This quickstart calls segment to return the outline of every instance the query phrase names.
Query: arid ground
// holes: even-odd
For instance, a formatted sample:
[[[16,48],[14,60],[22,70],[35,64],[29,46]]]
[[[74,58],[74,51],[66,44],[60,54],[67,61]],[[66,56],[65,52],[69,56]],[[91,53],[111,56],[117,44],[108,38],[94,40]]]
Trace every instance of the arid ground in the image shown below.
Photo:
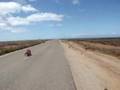
[[[44,40],[28,40],[24,41],[8,41],[0,42],[0,55],[1,55],[12,52],[18,50],[32,46],[40,44],[46,41]]]
[[[120,41],[119,39],[115,40],[107,39],[108,40],[103,39],[99,39],[95,40],[91,39],[92,40],[49,40],[43,43],[41,43],[37,45],[29,47],[30,48],[32,52],[32,56],[28,57],[24,56],[24,51],[25,53],[26,49],[27,48],[13,52],[3,55],[0,56],[0,90],[120,90],[120,59],[119,55]],[[22,43],[21,45],[26,45]]]
[[[118,39],[113,40],[109,39],[105,40],[99,39],[95,40],[71,40],[63,41],[62,45],[64,46],[66,56],[67,56],[72,72],[76,85],[77,89],[80,90],[120,90],[120,54],[120,40]]]

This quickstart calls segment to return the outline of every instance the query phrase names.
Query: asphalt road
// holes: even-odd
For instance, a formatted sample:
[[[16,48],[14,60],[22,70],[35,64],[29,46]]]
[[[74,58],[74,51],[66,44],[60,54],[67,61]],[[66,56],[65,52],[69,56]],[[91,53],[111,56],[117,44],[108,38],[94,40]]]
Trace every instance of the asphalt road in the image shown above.
[[[69,65],[64,55],[64,50],[59,41],[47,41],[49,42],[32,47],[31,48],[33,55],[34,56],[29,57],[25,57],[24,55],[25,49],[10,53],[6,55],[0,56],[0,90],[75,90],[75,87],[73,79]]]

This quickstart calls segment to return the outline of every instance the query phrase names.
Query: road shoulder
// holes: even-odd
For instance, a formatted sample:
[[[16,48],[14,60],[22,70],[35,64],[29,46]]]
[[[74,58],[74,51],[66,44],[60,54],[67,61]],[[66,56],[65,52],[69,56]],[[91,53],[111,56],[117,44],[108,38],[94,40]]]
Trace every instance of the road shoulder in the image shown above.
[[[115,58],[107,55],[97,53],[86,51],[82,48],[79,48],[80,50],[73,49],[72,47],[65,43],[61,42],[62,45],[65,51],[65,54],[67,58],[71,68],[73,76],[77,89],[78,90],[104,90],[106,87],[109,90],[119,90],[120,88],[119,84],[120,82],[120,78],[119,74],[120,70],[120,65],[119,67],[120,62]]]

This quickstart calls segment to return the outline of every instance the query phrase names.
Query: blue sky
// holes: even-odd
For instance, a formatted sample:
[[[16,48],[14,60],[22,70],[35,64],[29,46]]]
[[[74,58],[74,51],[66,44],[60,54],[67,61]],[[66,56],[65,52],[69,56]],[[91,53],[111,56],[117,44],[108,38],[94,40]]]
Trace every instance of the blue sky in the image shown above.
[[[58,38],[72,38],[91,37],[101,37],[106,36],[104,37],[116,36],[120,36],[120,0],[0,0],[0,41],[5,40],[16,40],[33,39],[37,39]]]

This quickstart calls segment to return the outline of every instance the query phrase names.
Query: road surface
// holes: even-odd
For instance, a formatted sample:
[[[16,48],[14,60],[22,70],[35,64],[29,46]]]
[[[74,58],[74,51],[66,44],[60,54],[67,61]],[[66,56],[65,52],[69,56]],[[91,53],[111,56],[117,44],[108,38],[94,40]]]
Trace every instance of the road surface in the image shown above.
[[[33,56],[29,57],[25,57],[24,54],[25,50],[21,50],[7,54],[7,55],[0,56],[0,90],[76,90],[75,87],[74,82],[70,68],[65,56],[64,55],[64,50],[59,41],[49,41],[43,44],[32,47],[31,48]]]
[[[71,45],[68,45],[70,44],[59,41],[46,41],[48,42],[32,47],[31,46],[32,53],[33,51],[33,56],[31,57],[25,57],[24,55],[25,49],[10,53],[6,55],[0,56],[0,90],[120,90],[120,60],[114,57],[97,52],[93,52],[88,50],[83,49],[80,45],[76,45],[75,43],[71,43]]]

